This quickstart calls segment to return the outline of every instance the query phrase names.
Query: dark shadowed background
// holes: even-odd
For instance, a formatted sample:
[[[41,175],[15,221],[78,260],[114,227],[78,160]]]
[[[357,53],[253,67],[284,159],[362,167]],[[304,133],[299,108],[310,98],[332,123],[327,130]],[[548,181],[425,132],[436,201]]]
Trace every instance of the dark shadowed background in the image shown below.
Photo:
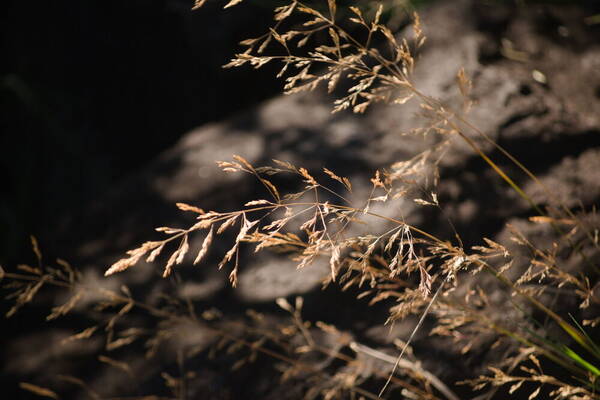
[[[224,70],[219,67],[229,61],[240,40],[255,34],[271,20],[269,8],[249,5],[244,9],[235,8],[223,13],[215,2],[201,11],[191,12],[192,2],[184,0],[151,1],[59,1],[32,5],[19,1],[3,1],[0,82],[1,119],[0,158],[3,186],[0,202],[0,264],[15,263],[27,250],[27,236],[53,232],[67,218],[73,218],[93,199],[97,199],[131,171],[139,169],[192,128],[210,121],[220,120],[276,93],[280,87],[268,71]]]

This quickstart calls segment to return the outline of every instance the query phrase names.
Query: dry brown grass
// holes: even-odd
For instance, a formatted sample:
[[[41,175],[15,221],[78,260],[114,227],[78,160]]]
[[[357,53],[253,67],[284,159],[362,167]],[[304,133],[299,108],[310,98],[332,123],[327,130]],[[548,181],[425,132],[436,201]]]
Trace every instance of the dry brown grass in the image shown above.
[[[178,203],[180,210],[195,214],[197,222],[187,228],[157,227],[166,239],[145,242],[108,268],[106,276],[129,269],[141,261],[153,262],[174,243],[175,247],[166,258],[162,276],[167,277],[190,256],[190,235],[205,235],[193,258],[194,265],[205,260],[213,242],[234,229],[235,238],[217,268],[228,268],[231,285],[237,286],[240,247],[253,246],[255,252],[267,249],[288,253],[302,270],[325,259],[331,270],[325,284],[336,284],[343,290],[353,286],[372,304],[385,301],[391,304],[388,324],[416,314],[420,321],[412,332],[417,332],[426,316],[435,315],[436,325],[431,334],[451,337],[460,351],[467,353],[484,334],[494,338],[495,346],[509,342],[507,357],[501,365],[489,365],[491,374],[464,382],[476,390],[489,389],[477,398],[493,398],[498,386],[509,385],[509,394],[527,386],[531,398],[599,399],[600,349],[580,325],[598,326],[600,317],[578,322],[554,312],[545,295],[561,289],[576,297],[581,310],[600,303],[596,286],[598,269],[587,255],[598,246],[596,228],[567,207],[541,209],[498,164],[487,156],[478,143],[490,143],[551,198],[552,194],[536,176],[467,120],[471,82],[464,70],[457,71],[457,86],[464,100],[454,108],[420,91],[410,79],[418,51],[425,41],[418,15],[413,15],[412,37],[399,39],[381,22],[382,6],[368,17],[356,6],[344,11],[345,20],[339,21],[336,1],[331,0],[321,9],[295,0],[276,8],[274,25],[262,36],[241,42],[245,48],[225,67],[260,66],[276,62],[283,64],[278,77],[285,76],[285,92],[291,94],[325,85],[333,93],[341,80],[352,81],[349,89],[333,102],[333,113],[347,109],[363,114],[375,102],[400,105],[410,101],[419,102],[424,124],[412,134],[440,135],[440,145],[372,174],[370,195],[357,205],[350,180],[326,168],[315,173],[285,161],[273,160],[272,165],[254,166],[239,155],[218,164],[227,173],[247,173],[264,185],[265,198],[248,201],[239,211],[205,211],[194,205]],[[212,352],[228,346],[228,352],[241,352],[233,368],[242,368],[261,354],[271,357],[282,374],[282,380],[305,386],[304,398],[381,398],[393,393],[404,398],[458,399],[449,387],[418,363],[418,353],[406,359],[413,335],[400,344],[395,358],[355,341],[351,335],[325,323],[302,320],[302,298],[296,298],[294,306],[282,298],[276,303],[291,315],[286,326],[278,326],[264,316],[251,311],[243,327],[220,318],[219,312],[209,310],[197,315],[193,305],[173,298],[174,307],[162,309],[135,301],[124,287],[121,292],[103,291],[98,307],[115,309],[114,316],[104,324],[94,325],[73,336],[70,340],[84,340],[102,327],[106,333],[106,350],[128,345],[143,336],[138,330],[115,332],[116,322],[136,307],[161,321],[159,330],[147,336],[148,354],[184,326],[221,338],[210,346]],[[525,270],[514,270],[514,255],[508,245],[483,238],[481,246],[464,248],[458,232],[452,238],[440,238],[406,222],[402,217],[391,217],[375,211],[373,206],[407,199],[421,206],[444,210],[436,195],[437,167],[451,140],[462,140],[531,206],[533,222],[553,227],[553,245],[544,249],[514,228],[512,240],[530,255]],[[57,268],[43,267],[36,242],[33,246],[41,265],[36,268],[21,266],[21,273],[2,273],[13,287],[15,303],[8,316],[30,301],[44,285],[64,286],[75,293],[67,303],[52,310],[49,320],[68,313],[92,288],[81,286],[77,272],[64,262]],[[505,289],[504,301],[512,304],[511,321],[494,317],[498,305],[476,281],[490,276]],[[174,397],[186,398],[186,376],[164,378]],[[296,191],[282,192],[272,177],[283,174],[293,177],[299,185]],[[383,231],[357,234],[352,227],[378,218]],[[558,376],[545,374],[540,357],[557,364],[565,374]],[[580,269],[563,269],[564,258],[571,253],[580,254]],[[127,365],[107,357],[101,361],[127,371]],[[557,341],[550,336],[555,326],[565,335]],[[42,394],[45,389],[25,384],[24,389]],[[540,323],[532,314],[541,313],[547,321]],[[333,360],[342,361],[342,367],[332,368]],[[317,43],[314,38],[326,36],[326,43]],[[356,24],[358,29],[346,29],[347,24]],[[233,0],[225,8],[241,2]],[[181,357],[194,357],[194,351]]]

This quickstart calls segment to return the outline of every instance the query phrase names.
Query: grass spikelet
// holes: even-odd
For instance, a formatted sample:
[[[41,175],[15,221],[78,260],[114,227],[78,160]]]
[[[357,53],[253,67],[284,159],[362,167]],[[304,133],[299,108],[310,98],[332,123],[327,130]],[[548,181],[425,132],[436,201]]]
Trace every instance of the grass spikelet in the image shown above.
[[[200,250],[198,254],[193,263],[195,265],[197,264],[205,257],[212,242],[213,236],[213,228],[212,226],[209,232],[205,238],[203,242]]]
[[[127,251],[128,257],[119,260],[110,266],[110,268],[105,272],[105,276],[109,276],[116,273],[125,271],[126,270],[137,263],[148,251],[152,250],[161,245],[161,243],[153,241],[148,241],[138,248],[131,250]],[[170,232],[168,228],[166,232]]]
[[[56,393],[49,389],[32,384],[25,382],[20,382],[18,386],[22,389],[32,393],[38,396],[59,400],[59,396]]]
[[[64,344],[73,341],[87,339],[91,337],[98,328],[97,326],[94,326],[87,328],[80,332],[76,334],[70,336],[62,340],[63,345]]]
[[[206,212],[200,208],[184,203],[176,203],[177,206],[180,210],[185,211],[191,211],[199,214],[203,214]]]

